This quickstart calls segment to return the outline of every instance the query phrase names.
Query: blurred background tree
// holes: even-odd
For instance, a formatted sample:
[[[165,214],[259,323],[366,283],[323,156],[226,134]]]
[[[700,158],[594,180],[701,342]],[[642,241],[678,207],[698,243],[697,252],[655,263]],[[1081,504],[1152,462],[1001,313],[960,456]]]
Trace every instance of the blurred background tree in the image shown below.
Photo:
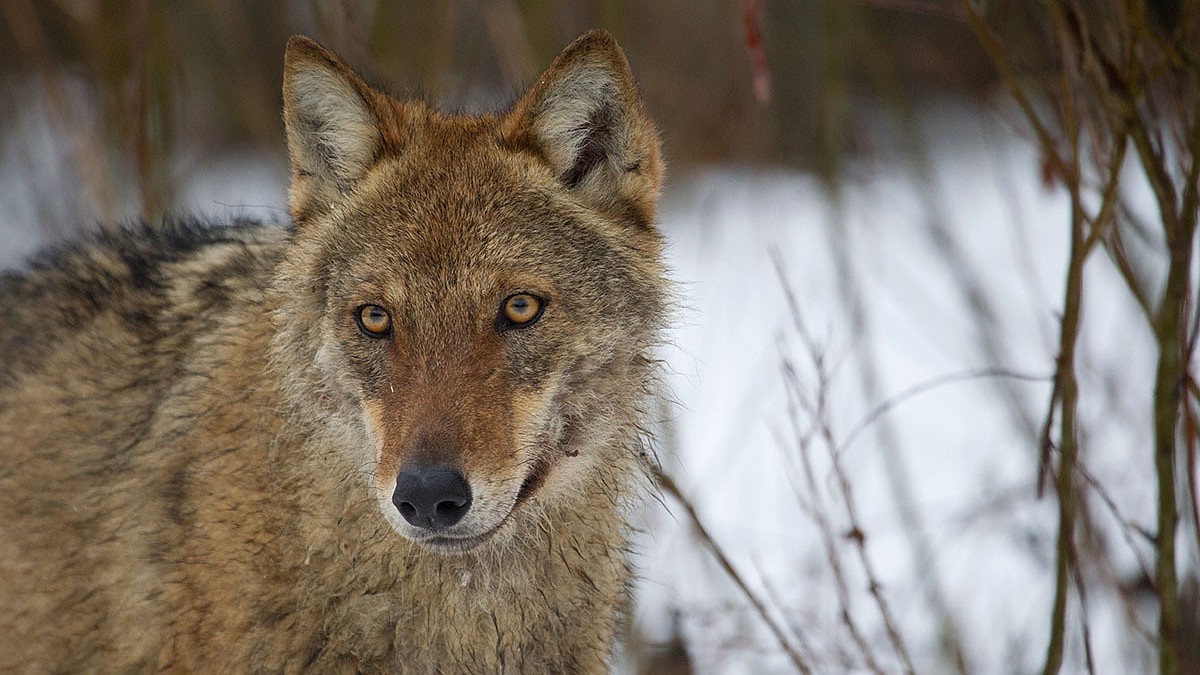
[[[1035,161],[1022,168],[1048,192],[1063,191],[1069,201],[1070,246],[1047,371],[1055,371],[1049,405],[1034,414],[1004,380],[995,384],[1032,457],[1027,498],[1032,500],[1036,473],[1056,511],[1058,536],[1044,551],[1051,590],[1041,672],[1094,672],[1086,598],[1115,597],[1114,623],[1129,635],[1131,663],[1145,664],[1151,650],[1163,675],[1200,675],[1200,604],[1194,570],[1200,547],[1196,456],[1200,441],[1200,391],[1193,372],[1200,321],[1195,257],[1200,134],[1200,0],[502,0],[294,0],[270,3],[233,0],[0,0],[0,240],[26,251],[96,224],[196,208],[186,191],[197,177],[226,175],[271,186],[279,198],[264,207],[279,212],[287,173],[279,99],[283,46],[289,34],[304,33],[331,47],[376,84],[398,95],[429,99],[447,110],[491,110],[509,103],[570,39],[595,26],[609,29],[624,47],[663,137],[673,185],[694,169],[710,166],[781,167],[814,175],[836,203],[846,186],[886,157],[915,179],[904,185],[919,194],[927,237],[974,327],[985,378],[1012,379],[995,303],[960,245],[970,223],[948,221],[931,185],[936,161],[927,148],[947,104],[991,111],[1035,149]],[[834,467],[811,482],[811,493],[832,492],[809,505],[845,602],[829,644],[812,646],[776,599],[736,579],[762,619],[771,626],[790,665],[801,672],[912,672],[933,661],[940,671],[973,672],[971,650],[936,583],[912,581],[938,624],[940,655],[916,654],[902,620],[894,620],[867,551],[868,535],[850,506],[853,480],[838,464],[844,442],[831,431],[823,389],[811,409],[790,410],[820,432],[797,440],[806,471],[814,448],[825,448]],[[1082,397],[1103,408],[1113,392],[1082,392],[1074,346],[1083,328],[1082,298],[1093,291],[1082,270],[1110,264],[1141,313],[1131,319],[1152,335],[1158,362],[1146,442],[1128,453],[1156,461],[1156,483],[1140,486],[1158,519],[1149,523],[1126,516],[1087,466],[1096,436],[1075,413]],[[838,303],[856,335],[870,333],[861,280],[872,274],[846,245],[848,220],[835,205],[827,218],[828,248],[842,283]],[[687,672],[688,653],[680,627],[692,618],[675,612],[669,644],[630,647],[644,672]],[[904,477],[894,479],[895,501],[919,576],[935,557]],[[731,578],[739,574],[687,504],[686,491],[666,477],[663,486]],[[873,423],[888,411],[870,355],[857,354]],[[888,625],[873,641],[852,609],[866,596]],[[823,388],[836,370],[814,345],[810,355]],[[801,402],[808,393],[783,358],[789,393]],[[229,158],[250,158],[251,174],[226,171]],[[1153,209],[1138,208],[1136,194],[1152,194]],[[1145,598],[1154,604],[1155,621],[1145,619]],[[805,322],[789,295],[797,327]],[[16,259],[0,247],[0,263]],[[900,453],[882,442],[885,458]]]
[[[0,113],[6,153],[21,151],[20,129],[11,127],[23,112],[42,111],[70,151],[55,164],[59,184],[73,188],[41,209],[58,230],[94,220],[127,217],[131,197],[144,217],[154,217],[172,208],[182,173],[199,170],[216,154],[244,151],[263,152],[284,162],[279,109],[283,44],[292,33],[307,33],[341,54],[376,83],[397,94],[426,97],[449,110],[482,110],[504,105],[572,38],[592,27],[606,27],[626,48],[675,170],[706,163],[769,163],[814,168],[832,176],[847,153],[870,152],[875,142],[864,124],[885,110],[909,116],[915,102],[941,96],[985,96],[995,79],[986,57],[952,3],[921,0],[897,3],[869,1],[756,2],[749,0],[594,0],[562,3],[545,0],[463,0],[387,2],[360,0],[297,0],[267,3],[232,0],[184,0],[169,3],[144,0],[0,0]],[[755,48],[762,46],[769,94],[755,94]],[[25,154],[19,162],[45,164],[45,157]],[[762,35],[756,46],[747,41],[751,25]]]

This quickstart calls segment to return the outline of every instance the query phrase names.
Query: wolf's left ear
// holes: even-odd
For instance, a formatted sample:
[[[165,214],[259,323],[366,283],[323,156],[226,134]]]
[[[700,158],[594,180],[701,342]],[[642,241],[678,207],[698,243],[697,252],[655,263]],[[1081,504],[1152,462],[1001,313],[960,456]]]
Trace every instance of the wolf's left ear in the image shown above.
[[[504,119],[504,135],[511,145],[533,149],[540,154],[561,183],[589,206],[620,216],[626,215],[645,225],[652,224],[663,172],[658,133],[646,114],[629,66],[617,42],[605,31],[592,31],[578,38],[559,55],[531,89],[519,101]]]
[[[292,175],[289,199],[292,216],[301,223],[323,212],[362,177],[376,160],[384,144],[379,117],[380,110],[379,95],[334,54],[309,38],[294,35],[287,43],[283,85],[284,115]]]

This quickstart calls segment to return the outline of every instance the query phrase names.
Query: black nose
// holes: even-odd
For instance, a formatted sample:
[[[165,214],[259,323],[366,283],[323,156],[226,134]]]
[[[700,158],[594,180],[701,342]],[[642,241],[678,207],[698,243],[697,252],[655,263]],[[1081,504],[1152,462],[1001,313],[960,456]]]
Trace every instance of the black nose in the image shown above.
[[[433,530],[445,529],[460,521],[469,509],[472,501],[470,488],[463,475],[457,470],[443,466],[423,466],[401,471],[398,476],[392,502],[406,521],[417,527]]]

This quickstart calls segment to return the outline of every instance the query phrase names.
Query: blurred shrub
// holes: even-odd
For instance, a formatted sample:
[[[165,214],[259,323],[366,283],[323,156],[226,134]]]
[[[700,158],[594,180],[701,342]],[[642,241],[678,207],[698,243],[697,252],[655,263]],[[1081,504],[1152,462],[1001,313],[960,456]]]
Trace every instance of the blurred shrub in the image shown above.
[[[397,2],[310,0],[262,3],[239,0],[182,0],[170,3],[106,0],[0,0],[0,82],[9,85],[0,113],[14,113],[36,95],[45,96],[52,124],[73,143],[77,176],[64,184],[83,183],[99,204],[120,198],[119,185],[129,183],[140,199],[143,212],[153,215],[171,202],[170,170],[186,146],[213,152],[245,146],[282,154],[279,90],[283,45],[289,33],[306,33],[327,44],[378,83],[394,91],[429,97],[450,109],[488,109],[511,98],[574,36],[597,25],[611,30],[623,44],[640,79],[651,111],[662,127],[669,157],[677,168],[695,162],[783,162],[831,169],[844,152],[870,147],[858,125],[882,93],[895,104],[908,105],[918,97],[949,92],[973,96],[986,86],[991,74],[967,27],[944,1],[833,0],[801,2],[733,0],[594,0],[566,3],[532,0]],[[754,97],[745,19],[751,11],[761,26],[773,98],[765,104]],[[5,153],[19,151],[19,137],[2,146]]]

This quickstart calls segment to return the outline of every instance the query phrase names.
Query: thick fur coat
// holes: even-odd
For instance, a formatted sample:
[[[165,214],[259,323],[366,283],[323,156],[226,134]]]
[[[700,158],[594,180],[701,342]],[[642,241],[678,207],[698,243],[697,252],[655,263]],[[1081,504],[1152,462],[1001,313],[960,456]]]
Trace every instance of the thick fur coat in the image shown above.
[[[446,116],[418,102],[399,102],[371,88],[333,54],[304,37],[288,43],[284,87],[294,225],[173,223],[114,231],[44,254],[0,281],[0,669],[5,672],[599,673],[607,669],[628,581],[625,512],[642,476],[643,413],[668,297],[653,214],[663,176],[657,134],[644,112],[624,56],[609,35],[595,31],[574,42],[508,112],[478,117]],[[405,515],[399,477],[429,467],[455,474],[470,488],[451,524]]]

